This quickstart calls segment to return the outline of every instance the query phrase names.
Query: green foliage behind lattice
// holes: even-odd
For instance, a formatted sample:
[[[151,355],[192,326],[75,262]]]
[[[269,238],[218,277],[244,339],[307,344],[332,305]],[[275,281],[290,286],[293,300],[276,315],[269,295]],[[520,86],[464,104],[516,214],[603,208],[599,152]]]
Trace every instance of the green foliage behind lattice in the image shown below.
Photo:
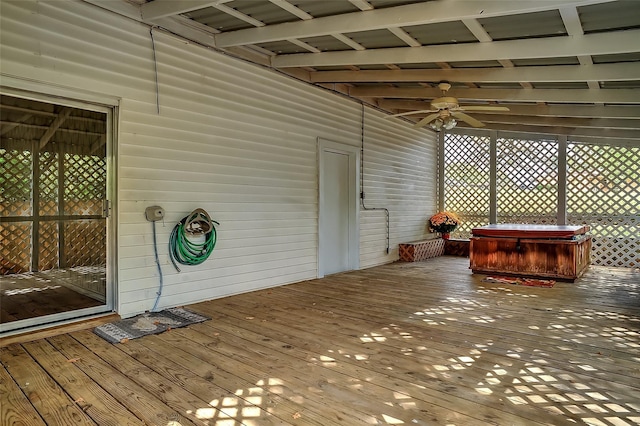
[[[489,194],[490,152],[489,138],[476,137],[464,135],[446,135],[444,159],[445,165],[445,179],[444,183],[445,197],[445,210],[457,213],[461,220],[461,225],[451,234],[455,238],[469,238],[472,228],[489,223]]]
[[[619,145],[576,143],[569,141],[567,151],[566,204],[568,224],[589,224],[593,238],[592,263],[599,265],[633,267],[640,267],[640,147]],[[531,140],[498,138],[496,157],[496,208],[499,223],[556,224],[557,220],[559,184],[558,175],[558,143],[553,140]],[[489,223],[490,189],[490,142],[488,137],[464,135],[445,135],[444,169],[445,210],[457,212],[463,222],[453,234],[453,238],[468,238],[473,227]]]

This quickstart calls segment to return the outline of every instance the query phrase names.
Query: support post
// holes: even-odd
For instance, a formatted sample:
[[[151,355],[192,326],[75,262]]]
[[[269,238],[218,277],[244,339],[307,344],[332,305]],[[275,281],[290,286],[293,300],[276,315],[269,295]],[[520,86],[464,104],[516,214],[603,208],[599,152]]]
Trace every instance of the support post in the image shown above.
[[[445,144],[445,132],[443,131],[437,133],[438,137],[438,211],[445,211]]]
[[[567,225],[567,149],[568,147],[566,135],[558,135],[558,179],[557,183],[558,187],[557,199],[557,225]]]
[[[497,130],[491,130],[490,133],[490,189],[489,212],[489,224],[497,224]]]

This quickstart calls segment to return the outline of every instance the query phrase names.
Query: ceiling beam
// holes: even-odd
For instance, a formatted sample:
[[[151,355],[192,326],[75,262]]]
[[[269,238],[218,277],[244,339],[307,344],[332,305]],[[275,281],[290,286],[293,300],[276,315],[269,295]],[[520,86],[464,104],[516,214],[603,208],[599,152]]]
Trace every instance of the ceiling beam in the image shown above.
[[[226,47],[260,43],[297,38],[315,37],[337,33],[346,33],[429,24],[433,23],[492,17],[535,12],[574,6],[607,2],[612,0],[552,0],[542,1],[447,0],[434,2],[423,2],[401,6],[369,10],[318,18],[312,20],[271,25],[265,28],[254,28],[221,33],[216,38],[217,47]]]
[[[469,112],[472,117],[486,124],[491,123],[514,124],[545,126],[553,126],[579,128],[591,128],[626,129],[640,130],[640,119],[600,118],[602,117],[586,118],[564,117],[543,117],[535,116],[497,115],[475,112]]]
[[[603,89],[599,90],[589,89],[474,89],[460,89],[456,88],[450,90],[447,95],[464,100],[502,101],[523,102],[595,103],[630,104],[636,104],[640,98],[640,89]],[[356,97],[374,97],[420,99],[427,98],[436,98],[442,95],[439,89],[433,88],[364,87],[352,87],[349,95]]]
[[[581,35],[471,43],[393,48],[374,49],[358,52],[344,51],[326,52],[314,54],[297,54],[279,55],[272,58],[272,65],[277,68],[291,67],[316,66],[364,65],[370,64],[389,63],[399,64],[408,63],[476,61],[489,61],[493,60],[568,57],[586,55],[617,54],[638,52],[637,41],[640,37],[640,29]]]
[[[215,29],[195,21],[182,16],[176,16],[172,17],[160,18],[154,23],[166,30],[187,40],[190,40],[201,45],[213,48],[215,49],[214,40]],[[260,52],[255,46],[251,48],[245,47],[237,47],[225,49],[230,55],[245,59],[265,66],[269,66],[269,59],[267,54]]]
[[[144,20],[141,15],[140,7],[133,4],[122,1],[110,0],[82,0],[100,8],[148,25],[154,27],[159,27],[182,38],[210,48],[216,48],[214,38],[214,34],[218,32],[216,29],[179,15],[162,17],[152,20]],[[261,51],[256,46],[249,47],[235,47],[224,50],[232,56],[260,64],[264,66],[269,66],[270,62],[268,58],[271,55]]]
[[[83,0],[87,3],[91,4],[100,8],[129,18],[138,21],[142,21],[140,6],[134,5],[134,4],[121,1],[103,0]]]
[[[292,4],[285,0],[269,0],[270,2],[283,9],[303,20],[308,20],[313,19],[313,16],[296,6]]]
[[[484,111],[483,114],[488,115],[510,115],[552,117],[558,116],[565,117],[620,118],[640,119],[640,106],[613,106],[591,105],[520,105],[508,104],[509,111]],[[391,100],[383,99],[379,101],[378,106],[383,109],[392,110],[416,110],[429,109],[430,106],[428,102],[407,100]]]
[[[472,34],[481,42],[492,42],[493,40],[491,36],[487,32],[477,19],[466,19],[461,22],[472,32]],[[513,68],[514,66],[513,62],[508,59],[502,59],[498,61],[503,67],[508,68]],[[530,82],[522,80],[518,82],[522,87],[527,88],[533,88]]]
[[[52,122],[39,141],[39,149],[42,150],[47,144],[53,136],[58,129],[71,114],[71,108],[63,108],[58,114],[56,118]]]
[[[495,83],[500,82],[517,83],[522,81],[539,82],[582,82],[590,80],[605,81],[617,81],[640,80],[640,62],[598,64],[581,66],[577,65],[545,66],[534,66],[506,68],[428,69],[386,70],[338,71],[318,71],[310,73],[311,81],[316,83],[335,82],[437,82],[443,80],[453,82]]]
[[[26,113],[19,118],[14,122],[8,123],[4,123],[3,121],[2,126],[0,132],[0,136],[2,136],[6,134],[12,130],[20,126],[26,121],[32,117],[34,115],[31,113]],[[4,110],[4,105],[2,107]]]
[[[182,0],[178,1],[174,0],[154,0],[140,5],[140,10],[142,15],[142,19],[146,21],[152,21],[156,19],[174,15],[178,15],[184,13],[205,8],[219,5],[230,1],[232,0]]]
[[[370,10],[374,7],[365,0],[347,0],[350,2],[355,6],[362,10]]]
[[[351,39],[347,37],[342,34],[332,34],[333,37],[340,41],[356,50],[365,50],[365,47]]]
[[[390,32],[410,46],[415,47],[421,46],[421,43],[410,35],[407,32],[400,28],[389,28]]]
[[[578,128],[555,126],[556,127],[546,126],[535,126],[516,124],[497,124],[489,123],[481,129],[504,131],[556,135],[579,136],[590,137],[620,139],[628,139],[640,141],[640,130],[628,130],[597,128]],[[467,128],[476,129],[463,122],[459,122],[456,127],[461,128]]]
[[[473,111],[468,114],[485,124],[503,124],[533,126],[537,126],[575,128],[601,128],[624,130],[636,130],[640,131],[640,119],[595,118],[552,117],[527,116],[505,115],[507,114],[497,115],[480,113]],[[404,117],[416,122],[428,116],[431,113],[424,113]],[[457,120],[461,127],[463,122]]]
[[[571,35],[582,35],[584,33],[578,11],[576,7],[566,7],[559,10],[562,19],[568,34]],[[593,65],[592,57],[587,55],[582,55],[577,57],[581,65]],[[589,88],[594,89],[599,89],[600,87],[599,82],[595,80],[589,80],[587,83]]]
[[[233,8],[226,6],[223,4],[218,4],[213,7],[223,12],[236,18],[246,22],[257,27],[264,27],[267,25],[262,22]]]
[[[90,153],[93,154],[106,144],[106,134],[101,134],[91,146],[90,149]]]
[[[480,121],[485,124],[504,124],[534,126],[560,127],[577,128],[588,128],[630,130],[640,130],[640,119],[596,118],[553,117],[527,116],[487,114],[474,111],[469,113],[473,118]],[[428,116],[431,113],[422,113],[404,117],[416,122]],[[461,121],[457,120],[461,125]]]

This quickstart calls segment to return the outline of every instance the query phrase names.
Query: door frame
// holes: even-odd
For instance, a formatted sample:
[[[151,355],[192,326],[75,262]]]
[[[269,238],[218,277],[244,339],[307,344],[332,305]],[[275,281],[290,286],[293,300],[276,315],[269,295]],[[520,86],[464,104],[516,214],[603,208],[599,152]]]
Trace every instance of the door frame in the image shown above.
[[[327,225],[325,223],[325,219],[322,214],[322,210],[325,203],[323,191],[324,173],[324,152],[330,152],[347,155],[349,164],[349,261],[348,259],[349,270],[355,270],[359,269],[360,260],[359,233],[360,224],[359,215],[359,195],[360,193],[358,177],[360,172],[360,157],[361,153],[359,147],[342,143],[331,141],[318,136],[317,141],[318,171],[318,223],[317,278],[323,278],[325,266],[322,256],[322,249],[326,243],[323,237],[323,231]]]
[[[108,202],[106,220],[106,263],[105,267],[106,281],[106,291],[104,304],[98,306],[16,321],[0,325],[0,336],[5,337],[13,334],[39,330],[44,328],[72,323],[108,313],[115,312],[118,303],[117,296],[118,279],[117,274],[117,223],[117,141],[120,99],[66,87],[54,86],[44,83],[2,75],[4,85],[0,89],[1,94],[76,108],[105,113],[107,117],[106,136],[106,195]]]

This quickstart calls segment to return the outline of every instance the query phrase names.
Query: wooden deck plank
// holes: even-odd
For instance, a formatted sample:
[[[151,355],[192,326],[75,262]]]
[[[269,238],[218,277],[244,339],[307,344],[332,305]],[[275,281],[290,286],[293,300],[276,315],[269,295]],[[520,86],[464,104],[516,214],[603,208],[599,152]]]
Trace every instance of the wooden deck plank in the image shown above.
[[[571,339],[563,338],[564,330],[572,330],[567,320],[576,319],[590,323],[593,318],[587,318],[582,314],[573,315],[569,312],[558,313],[559,318],[557,323],[549,323],[548,319],[551,312],[544,310],[544,315],[535,309],[526,309],[526,316],[514,319],[510,314],[500,313],[501,307],[491,306],[491,317],[485,315],[476,318],[474,314],[476,299],[470,307],[463,303],[470,300],[458,298],[455,302],[432,299],[426,304],[431,307],[426,312],[422,311],[410,312],[414,309],[403,310],[400,306],[406,306],[402,302],[387,306],[385,314],[378,314],[365,309],[363,305],[353,305],[351,298],[346,306],[341,299],[339,291],[328,294],[320,294],[324,290],[310,291],[306,292],[307,298],[282,293],[264,294],[259,297],[270,300],[274,298],[281,300],[291,298],[297,305],[298,310],[305,306],[323,316],[339,314],[343,317],[357,317],[364,320],[376,322],[379,327],[384,327],[390,310],[395,309],[395,314],[406,315],[402,318],[393,318],[403,322],[403,327],[411,329],[419,333],[424,328],[419,325],[411,324],[421,321],[430,324],[436,324],[440,332],[450,331],[459,334],[492,338],[493,343],[507,342],[512,345],[514,341],[529,351],[536,351],[541,337],[558,341],[559,347],[546,347],[544,351],[553,353],[553,357],[562,357],[568,348],[578,350],[572,357],[584,355],[583,362],[593,361],[594,354],[599,362],[608,361],[604,366],[611,366],[610,372],[640,377],[640,373],[635,369],[636,363],[628,360],[628,353],[611,348],[620,342],[610,341],[597,334],[589,338],[598,345],[590,351],[582,345],[586,342],[576,342],[576,334],[570,334]],[[497,331],[495,321],[497,317],[510,321],[516,327],[506,338],[504,326]],[[621,328],[620,318],[616,318],[606,329]],[[322,302],[317,305],[329,306],[323,311],[307,301],[307,299]],[[629,332],[632,342],[636,332]],[[244,302],[239,298],[234,300],[236,304]],[[599,318],[599,325],[608,320]],[[462,307],[456,307],[454,303],[462,303]],[[626,331],[613,332],[625,335]],[[443,302],[453,302],[446,307]],[[459,324],[463,323],[465,327],[461,330]],[[589,334],[595,334],[592,326]],[[384,302],[380,302],[379,306],[384,306]],[[584,328],[584,324],[580,324],[580,328]],[[600,334],[609,334],[608,331]],[[536,318],[548,318],[544,320]]]
[[[0,319],[3,323],[59,313],[79,309],[102,305],[102,302],[77,292],[70,288],[65,286],[53,276],[43,274],[39,276],[32,273],[14,275],[0,276],[0,306],[2,306]]]
[[[34,407],[4,367],[0,365],[0,425],[46,426],[46,425]]]
[[[263,335],[256,333],[251,341],[238,336],[238,330],[234,333],[227,333],[218,327],[202,324],[197,327],[192,327],[189,333],[199,332],[210,337],[217,349],[238,360],[245,359],[247,363],[252,357],[251,353],[259,353],[264,364],[269,365],[270,372],[285,381],[290,382],[297,379],[322,395],[322,400],[329,404],[342,402],[380,422],[390,418],[407,423],[426,424],[419,418],[428,416],[432,423],[443,424],[449,421],[458,422],[468,422],[474,419],[455,410],[440,409],[433,400],[429,404],[405,394],[405,386],[414,387],[409,383],[398,386],[385,374],[378,374],[370,369],[344,365],[339,363],[328,355],[308,354],[297,357],[291,354],[296,351],[294,346],[276,339],[270,339],[265,342]],[[487,424],[504,424],[500,419],[489,415],[474,418]],[[441,403],[446,404],[449,397],[442,399]],[[387,401],[385,405],[380,405],[379,400]]]
[[[45,328],[45,329],[13,334],[9,336],[0,338],[0,347],[7,346],[12,344],[29,342],[76,331],[87,329],[92,329],[100,325],[121,320],[120,316],[114,313],[107,313],[103,314],[96,314],[96,316],[85,320],[76,321],[66,324]]]
[[[442,310],[448,320],[437,322],[438,339],[448,332],[459,339],[461,332],[465,337],[464,341],[476,338],[490,338],[494,349],[504,341],[505,348],[514,348],[514,343],[523,350],[525,356],[529,353],[537,354],[537,358],[549,358],[549,361],[558,360],[574,364],[593,362],[603,367],[597,369],[612,379],[623,380],[627,377],[640,377],[636,362],[628,359],[629,353],[605,348],[591,351],[577,343],[570,340],[562,343],[562,331],[556,333],[557,329],[550,325],[553,334],[545,335],[545,330],[530,330],[522,318],[514,322],[522,328],[507,335],[501,324],[498,329],[494,323],[483,320],[479,323],[469,322],[461,329],[457,323],[464,320],[455,318],[459,313],[440,305],[442,300],[434,300],[430,305]],[[337,298],[328,298],[331,310],[324,311],[297,297],[292,296],[298,307],[299,315],[304,315],[306,309],[311,309],[324,316],[342,316],[342,323],[348,328],[351,323],[346,318],[360,317],[359,319],[374,323],[378,327],[385,327],[389,314],[379,315],[366,313],[358,314],[358,308],[347,304],[341,308],[338,304],[343,303]],[[403,319],[402,328],[411,333],[415,337],[433,339],[434,336],[417,334],[425,329],[420,324],[416,325],[414,320],[420,321],[420,317],[406,311],[407,317]],[[545,346],[543,354],[539,347],[539,341],[542,336],[559,341],[559,346]],[[274,297],[285,299],[289,296],[281,293],[260,296],[266,303]],[[318,290],[314,294],[308,293],[310,300],[318,300]],[[290,316],[296,314],[296,307],[286,308]],[[638,334],[632,331],[629,333],[632,344],[633,336],[637,340]],[[567,320],[572,319],[568,313],[562,313],[562,319]],[[619,320],[607,326],[611,328],[621,325]],[[606,338],[596,334],[597,338],[606,342]],[[243,303],[242,299],[234,299],[236,304]],[[565,345],[571,345],[574,350],[570,352]],[[589,370],[576,370],[585,374],[589,374]],[[460,309],[461,315],[465,316],[465,311]],[[586,320],[580,316],[583,321],[591,321],[591,318]],[[429,319],[429,323],[436,322]],[[614,375],[621,374],[620,378]],[[426,314],[423,318],[429,318]],[[538,335],[532,334],[538,331]]]
[[[232,423],[238,420],[236,413],[232,410],[221,409],[213,407],[208,400],[204,399],[168,382],[160,375],[148,367],[121,351],[118,345],[110,344],[93,333],[86,331],[71,333],[74,338],[90,349],[117,370],[126,375],[169,406],[197,424],[207,425],[211,423],[227,421]]]
[[[55,377],[57,383],[74,401],[81,409],[99,425],[143,425],[144,423],[122,405],[112,396],[74,365],[78,360],[73,358],[69,359],[59,352],[50,344],[44,340],[24,344],[23,347],[50,376]]]
[[[369,343],[361,341],[359,337],[370,335],[368,324],[363,324],[364,328],[341,339],[339,347],[335,347],[335,323],[324,326],[316,321],[313,325],[301,321],[299,317],[288,315],[288,322],[283,322],[274,318],[263,321],[259,316],[249,322],[236,317],[227,320],[222,316],[215,316],[211,324],[202,324],[197,329],[207,326],[265,345],[275,347],[287,347],[286,353],[295,353],[306,361],[321,365],[328,365],[333,370],[360,379],[363,372],[368,377],[376,377],[375,384],[385,384],[397,395],[405,394],[405,399],[411,399],[416,406],[423,402],[430,402],[431,411],[444,416],[448,413],[474,413],[475,421],[492,422],[499,424],[510,424],[526,414],[520,411],[517,417],[510,417],[508,410],[509,406],[498,403],[474,407],[477,396],[477,383],[486,377],[490,370],[471,376],[469,386],[461,386],[460,378],[454,378],[448,373],[438,375],[433,370],[429,372],[429,366],[423,356],[411,356],[411,352],[397,353],[397,345],[386,347],[379,342]],[[466,354],[467,362],[457,360],[453,362],[459,369],[477,370],[477,365],[473,369],[469,368],[477,356]],[[387,376],[393,379],[400,379],[421,390],[407,393],[405,387],[397,387],[393,380],[385,380]],[[529,419],[532,423],[543,422],[546,414],[531,410]],[[314,327],[313,340],[309,339],[304,328]],[[451,361],[454,355],[446,354],[445,358],[435,362]],[[256,337],[263,335],[271,339],[265,343]],[[434,418],[439,424],[448,419],[445,418]],[[547,414],[549,422],[555,419]],[[445,394],[447,398],[441,398],[439,394]],[[211,316],[214,311],[207,311]],[[304,346],[304,350],[297,349]]]
[[[0,359],[7,370],[22,389],[47,425],[67,425],[71,424],[84,425],[96,425],[82,410],[32,358],[25,351],[21,346],[14,345],[0,349]]]
[[[223,388],[200,377],[189,370],[169,360],[169,356],[177,349],[166,345],[151,345],[147,338],[144,345],[140,340],[128,342],[119,346],[121,350],[140,362],[152,369],[174,384],[196,395],[209,401],[213,407],[231,409],[236,412],[241,422],[251,421],[263,425],[285,425],[290,424],[285,417],[292,418],[292,413],[288,416],[280,416],[274,415],[275,404],[262,406],[262,399],[249,396],[238,395],[238,389],[232,390]],[[148,349],[152,346],[156,351]]]
[[[139,418],[150,424],[166,424],[172,421],[177,422],[183,426],[195,426],[192,422],[175,410],[171,408],[153,395],[146,389],[138,384],[103,360],[68,334],[48,338],[49,342],[69,359],[76,359],[75,366],[80,369],[95,382],[102,387],[121,404],[126,407]]]
[[[207,336],[189,329],[179,329],[159,336],[164,341],[173,345],[181,345],[187,351],[201,360],[228,371],[232,371],[246,381],[254,384],[247,389],[242,387],[242,383],[237,384],[239,388],[261,395],[269,393],[276,393],[300,405],[300,409],[295,417],[302,419],[316,419],[319,412],[321,417],[326,419],[324,424],[328,426],[336,424],[346,425],[359,424],[366,415],[342,404],[332,404],[326,401],[314,390],[308,389],[310,384],[303,379],[287,375],[286,381],[271,372],[272,365],[264,362],[261,356],[257,359],[247,360],[236,357],[229,357],[228,352],[220,348],[220,339]]]
[[[502,330],[514,331],[537,341],[548,334],[569,344],[577,344],[592,346],[594,352],[605,350],[611,352],[622,346],[624,357],[630,352],[640,354],[640,347],[626,346],[623,339],[615,334],[622,334],[612,329],[614,327],[630,333],[629,339],[634,340],[633,321],[626,321],[625,315],[615,314],[609,311],[582,311],[591,315],[593,322],[597,322],[605,332],[613,332],[610,339],[605,339],[592,333],[581,335],[569,321],[569,317],[576,317],[586,323],[584,315],[572,315],[566,310],[567,305],[563,305],[563,309],[553,310],[545,300],[542,308],[528,299],[503,302],[480,298],[442,298],[434,295],[420,300],[420,304],[414,303],[408,298],[410,291],[404,296],[398,294],[380,293],[376,294],[371,292],[365,295],[356,289],[347,290],[328,288],[308,289],[297,288],[293,291],[304,291],[311,296],[324,295],[338,302],[345,297],[343,293],[350,291],[349,302],[361,304],[361,310],[367,310],[371,297],[379,297],[384,299],[375,304],[375,309],[395,310],[402,314],[423,315],[425,319],[433,318],[437,320],[445,317],[470,325],[484,325],[488,328],[494,328],[499,321]],[[485,311],[481,316],[473,314],[483,307]],[[610,320],[611,326],[602,325],[606,320]],[[503,308],[503,304],[516,307],[514,308]],[[582,323],[579,328],[585,328]]]
[[[305,348],[320,342],[322,336],[333,331],[333,339],[339,333],[345,335],[338,339],[345,354],[356,354],[370,363],[372,367],[389,365],[389,359],[398,359],[388,352],[398,346],[398,342],[424,342],[403,353],[403,362],[395,362],[391,374],[401,378],[403,374],[412,374],[413,378],[425,377],[425,387],[435,387],[436,383],[446,378],[452,379],[448,386],[465,385],[477,392],[478,384],[489,379],[492,383],[490,387],[493,394],[503,392],[506,396],[513,386],[503,383],[495,384],[495,371],[500,370],[518,377],[524,375],[531,379],[542,376],[549,380],[553,379],[552,387],[590,386],[616,394],[625,395],[626,401],[640,400],[639,383],[637,379],[620,374],[616,376],[602,370],[599,363],[592,360],[590,364],[574,359],[568,354],[562,354],[560,359],[553,357],[545,360],[546,354],[539,350],[528,350],[517,345],[522,351],[515,351],[512,346],[503,352],[495,351],[494,345],[481,343],[474,345],[460,344],[461,340],[459,335],[443,345],[435,342],[433,337],[421,336],[404,326],[396,325],[394,331],[386,324],[370,324],[370,319],[357,321],[353,317],[345,318],[327,315],[327,320],[314,323],[314,342],[305,341],[307,332],[304,317],[309,318],[310,305],[299,308],[307,314],[296,315],[295,307],[291,306],[287,310],[286,322],[282,320],[285,316],[277,313],[265,321],[257,316],[254,321],[265,336],[285,336],[296,342],[304,342]],[[213,327],[223,327],[226,320],[232,327],[239,326],[250,328],[250,322],[241,322],[246,312],[267,312],[266,308],[253,309],[253,304],[246,303],[218,306],[217,315],[212,309],[205,311],[213,317]],[[359,336],[372,340],[378,335],[379,341],[368,343],[348,345],[345,340]],[[408,358],[416,358],[418,364],[405,366]],[[466,370],[462,376],[453,376],[450,371]],[[265,303],[273,313],[275,304],[266,299]],[[424,371],[425,366],[434,366],[429,374]],[[481,336],[480,342],[486,342],[486,336]],[[270,334],[264,328],[274,329]],[[525,373],[528,369],[538,373]],[[554,363],[560,364],[561,368],[554,367]],[[364,333],[373,329],[376,333]],[[330,347],[330,340],[324,347]],[[344,362],[354,362],[344,358]],[[637,371],[637,361],[633,366]],[[274,321],[279,327],[273,327]],[[458,349],[455,353],[451,348]]]
[[[483,276],[470,273],[467,259],[446,256],[413,263],[396,263],[192,305],[188,308],[211,316],[213,320],[113,346],[86,330],[10,348],[23,356],[24,371],[15,370],[15,359],[2,352],[2,365],[14,386],[13,391],[46,421],[49,409],[27,400],[34,394],[22,389],[20,377],[45,376],[66,398],[100,387],[123,407],[148,424],[192,426],[196,424],[216,426],[277,424],[339,426],[380,424],[531,425],[563,425],[584,424],[614,426],[640,424],[640,271],[593,267],[574,284],[559,282],[552,288],[535,288],[482,282]],[[80,358],[66,367],[59,364],[73,358]],[[46,354],[51,345],[59,354]]]
[[[222,368],[219,357],[200,358],[183,349],[185,345],[194,346],[193,342],[172,332],[171,339],[166,339],[167,334],[160,336],[153,336],[137,341],[128,342],[128,347],[138,343],[146,349],[162,355],[166,361],[173,363],[177,367],[182,367],[208,382],[212,382],[251,404],[260,405],[262,409],[294,424],[325,426],[338,425],[326,416],[309,410],[305,405],[288,398],[281,387],[277,388],[277,393],[268,391],[272,385],[266,380],[260,379],[251,381],[243,378],[250,374],[244,373],[235,362],[231,372]],[[204,353],[206,348],[202,347]],[[136,346],[136,351],[140,350]],[[211,354],[208,350],[207,354]]]

